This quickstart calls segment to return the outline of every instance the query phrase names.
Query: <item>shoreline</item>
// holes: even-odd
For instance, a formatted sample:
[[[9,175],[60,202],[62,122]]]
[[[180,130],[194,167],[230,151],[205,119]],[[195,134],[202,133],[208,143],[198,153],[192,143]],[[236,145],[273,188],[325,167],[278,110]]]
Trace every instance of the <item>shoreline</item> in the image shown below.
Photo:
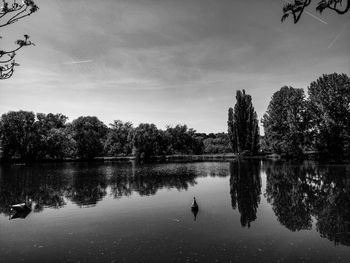
[[[263,153],[259,155],[252,155],[254,156],[244,155],[238,156],[234,153],[221,153],[219,154],[202,154],[198,155],[184,154],[179,154],[159,156],[152,156],[148,159],[139,159],[135,156],[116,156],[112,157],[108,156],[104,156],[96,157],[92,159],[75,159],[71,158],[63,159],[51,159],[31,160],[29,161],[17,159],[7,160],[0,160],[0,164],[5,164],[24,165],[32,163],[50,163],[79,162],[114,162],[112,161],[121,162],[128,161],[153,162],[158,162],[162,161],[169,162],[193,162],[216,161],[232,161],[241,159],[242,160],[248,160],[253,159],[281,161],[302,160],[318,160],[330,162],[350,162],[350,157],[345,157],[341,159],[335,159],[330,157],[324,156],[319,156],[314,153],[307,153],[301,158],[295,158],[281,155],[277,154],[271,154]]]

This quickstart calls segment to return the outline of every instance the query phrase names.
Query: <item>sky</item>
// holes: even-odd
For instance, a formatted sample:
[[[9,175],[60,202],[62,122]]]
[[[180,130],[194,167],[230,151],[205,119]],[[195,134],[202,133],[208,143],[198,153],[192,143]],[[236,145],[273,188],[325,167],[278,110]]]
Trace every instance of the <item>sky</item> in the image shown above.
[[[0,49],[7,49],[14,46],[14,41],[27,33],[36,45],[23,48],[15,58],[19,64],[12,78],[0,82],[0,114],[13,110],[25,110],[47,113],[64,113],[71,121],[80,116],[96,116],[108,125],[114,120],[131,121],[135,126],[141,123],[153,123],[162,129],[167,125],[186,124],[199,132],[227,132],[227,109],[234,106],[236,90],[243,89],[252,96],[253,104],[260,120],[266,110],[273,93],[286,85],[307,90],[308,85],[322,75],[335,72],[350,74],[350,37],[349,14],[341,16],[327,10],[321,15],[315,12],[314,6],[309,7],[297,25],[290,20],[280,23],[284,0],[60,0],[34,0],[40,9],[37,13],[1,29]]]

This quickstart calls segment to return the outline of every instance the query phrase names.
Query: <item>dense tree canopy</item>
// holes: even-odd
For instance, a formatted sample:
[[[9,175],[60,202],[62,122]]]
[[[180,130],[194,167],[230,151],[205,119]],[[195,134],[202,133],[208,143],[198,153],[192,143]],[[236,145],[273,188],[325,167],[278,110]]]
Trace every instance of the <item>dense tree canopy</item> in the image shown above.
[[[135,128],[133,136],[133,144],[134,150],[133,148],[134,153],[137,157],[146,159],[153,155],[155,155],[160,151],[158,139],[160,136],[159,132],[155,124],[150,124],[142,123],[136,128]]]
[[[303,149],[308,145],[308,112],[303,89],[297,89],[285,86],[278,91],[274,93],[268,107],[267,111],[264,115],[262,121],[265,133],[265,141],[269,150],[274,152],[297,156],[303,152]]]
[[[283,15],[281,19],[282,22],[290,16],[292,16],[294,23],[297,23],[300,19],[306,8],[311,4],[316,2],[317,1],[309,0],[285,0],[285,2],[287,2],[283,8]],[[318,0],[316,8],[316,12],[317,11],[321,13],[325,10],[330,10],[335,12],[338,14],[342,15],[348,12],[350,8],[350,0]]]
[[[141,124],[134,128],[131,122],[114,121],[108,129],[97,117],[79,117],[71,123],[67,123],[68,118],[64,115],[51,113],[47,114],[41,113],[35,114],[31,112],[20,111],[5,113],[0,120],[0,153],[4,160],[19,159],[24,161],[41,160],[90,159],[99,156],[106,156],[113,157],[123,155],[135,155],[140,158],[147,159],[153,156],[160,156],[176,154],[202,154],[205,147],[205,153],[223,153],[229,151],[227,134],[222,133],[216,134],[200,134],[185,125],[168,126],[165,130],[158,129],[154,124]]]
[[[230,148],[230,143],[228,135],[224,133],[219,133],[212,136],[209,135],[208,138],[204,138],[203,140],[204,148],[204,153],[228,153],[232,151],[231,146]]]
[[[16,158],[20,158],[25,160],[32,159],[35,155],[36,143],[38,135],[36,125],[35,114],[32,112],[20,111],[16,112],[12,111],[1,116],[1,124],[0,128],[1,134],[1,139],[3,151],[3,156],[5,159]]]
[[[312,115],[314,136],[315,136],[316,149],[325,154],[330,155],[337,155],[350,154],[350,80],[347,75],[334,73],[335,74],[324,75],[313,82],[311,84],[308,89],[310,105],[310,112]]]
[[[1,142],[3,150],[3,157],[6,159],[18,158],[24,160],[49,159],[61,159],[65,157],[73,157],[75,153],[75,142],[67,125],[66,124],[67,117],[61,114],[47,114],[38,113],[36,116],[33,112],[20,111],[16,112],[10,112],[1,116],[0,127]]]
[[[36,158],[43,159],[50,159],[63,158],[67,149],[69,149],[69,136],[66,131],[65,126],[66,122],[68,119],[67,117],[61,114],[55,114],[51,113],[47,114],[41,113],[36,114],[36,131],[37,135],[36,150]]]
[[[39,159],[47,159],[54,160],[56,159],[61,160],[67,158],[72,158],[76,157],[77,153],[77,141],[73,138],[70,125],[66,125],[68,126],[64,128],[54,128],[50,129],[44,138],[44,142],[45,142],[43,151],[46,155],[39,155]]]
[[[124,154],[126,155],[131,153],[132,151],[132,145],[133,127],[132,123],[128,122],[123,122],[119,120],[117,120],[113,122],[115,123],[110,124],[111,128],[109,130],[104,146],[104,150],[107,155],[112,156],[116,156],[120,154]]]
[[[191,129],[188,129],[187,125],[179,125],[179,124],[174,127],[168,126],[165,132],[166,132],[165,136],[166,136],[169,142],[170,147],[167,151],[176,154],[196,154],[201,152],[202,150],[202,145],[200,141],[196,138],[196,134],[195,130]]]
[[[291,87],[284,87],[274,94],[262,121],[265,133],[264,140],[264,150],[295,156],[300,156],[308,150],[313,150],[324,156],[337,158],[346,156],[350,156],[350,82],[349,77],[345,74],[334,74],[326,74],[310,84],[308,88],[308,97],[306,100],[303,89],[295,89]]]
[[[103,142],[108,131],[107,126],[96,117],[94,116],[82,116],[72,122],[73,137],[77,143],[77,153],[80,158],[84,158],[90,159],[99,155],[103,154]]]
[[[154,124],[141,124],[133,131],[133,138],[134,154],[139,157],[147,159],[151,156],[157,155],[178,154],[201,154],[203,151],[203,143],[199,136],[196,135],[195,130],[191,129],[188,129],[186,125],[176,125],[175,127],[167,126],[166,131],[158,130]]]
[[[240,154],[241,153],[247,152],[251,154],[256,154],[258,151],[259,135],[259,131],[257,115],[252,104],[251,96],[246,94],[244,89],[243,91],[238,90],[236,94],[236,103],[234,109],[229,108],[228,121],[228,132],[231,145],[233,151]]]

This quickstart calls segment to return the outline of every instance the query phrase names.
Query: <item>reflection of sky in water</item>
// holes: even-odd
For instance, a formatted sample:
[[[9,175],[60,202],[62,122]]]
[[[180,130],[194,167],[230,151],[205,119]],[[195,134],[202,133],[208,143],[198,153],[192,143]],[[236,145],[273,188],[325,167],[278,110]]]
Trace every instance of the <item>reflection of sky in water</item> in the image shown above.
[[[298,165],[265,162],[211,163],[162,164],[144,165],[107,163],[103,164],[60,164],[36,165],[29,167],[2,167],[0,177],[0,204],[2,214],[0,218],[0,255],[4,262],[25,260],[32,261],[50,260],[55,261],[73,261],[156,262],[183,262],[187,260],[194,262],[227,262],[231,261],[250,262],[254,261],[267,262],[284,261],[345,262],[350,255],[349,234],[334,233],[341,230],[349,232],[349,166],[318,166],[313,163]],[[24,219],[8,220],[7,206],[27,196],[43,207]],[[196,196],[200,208],[195,221],[190,209],[193,196]],[[305,230],[305,221],[308,215],[313,219],[312,230]],[[61,208],[53,208],[59,197],[63,200]],[[251,222],[242,227],[242,218]],[[309,214],[304,213],[305,207],[312,208]],[[236,200],[236,208],[232,209],[233,199]],[[338,225],[333,222],[334,217],[338,219]],[[334,246],[334,236],[338,245]]]

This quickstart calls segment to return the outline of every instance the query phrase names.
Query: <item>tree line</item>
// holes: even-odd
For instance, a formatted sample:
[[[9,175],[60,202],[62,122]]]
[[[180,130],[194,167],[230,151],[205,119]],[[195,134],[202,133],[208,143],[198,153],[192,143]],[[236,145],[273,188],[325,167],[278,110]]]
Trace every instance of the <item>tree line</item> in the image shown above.
[[[136,127],[130,122],[115,121],[108,127],[95,116],[82,116],[70,122],[64,114],[48,114],[25,111],[12,111],[2,115],[0,121],[0,144],[2,152],[2,159],[6,161],[13,159],[18,159],[26,161],[45,160],[80,159],[92,159],[99,156],[122,156],[132,155],[142,159],[147,159],[153,156],[179,154],[194,154],[230,152],[228,137],[225,133],[212,134],[197,133],[194,129],[189,128],[185,125],[167,126],[165,130],[158,129],[155,124],[143,123]]]
[[[228,108],[228,133],[209,134],[199,133],[185,125],[168,126],[163,130],[150,123],[142,123],[136,127],[130,122],[115,121],[108,127],[95,116],[82,116],[70,122],[64,114],[48,114],[23,111],[12,111],[2,115],[0,121],[0,141],[2,160],[20,159],[25,161],[49,159],[53,160],[62,159],[90,159],[100,156],[109,156],[132,155],[142,159],[147,159],[153,156],[180,154],[208,154],[233,152],[241,155],[256,155],[262,153],[277,153],[285,156],[300,157],[311,151],[329,157],[342,157],[350,155],[350,78],[345,74],[335,73],[321,76],[307,88],[308,96],[305,96],[304,90],[286,86],[275,92],[261,121],[264,129],[264,136],[259,136],[259,121],[250,96],[243,91],[238,90],[236,94],[236,102],[234,108]]]
[[[299,89],[285,86],[273,94],[271,101],[265,114],[262,119],[265,135],[262,145],[263,150],[291,156],[300,156],[309,151],[316,151],[318,154],[330,157],[341,157],[350,155],[350,78],[345,74],[334,74],[325,74],[309,85],[307,89],[308,96],[306,97],[303,89]]]
[[[320,155],[335,158],[342,157],[350,155],[350,78],[345,74],[341,74],[333,73],[319,77],[316,81],[313,81],[307,89],[308,95],[306,98],[303,88],[301,89],[285,86],[278,91],[274,93],[269,104],[266,112],[261,120],[264,130],[265,135],[260,138],[259,134],[258,121],[256,113],[253,106],[251,96],[246,94],[245,91],[237,91],[235,109],[229,108],[228,115],[228,133],[231,146],[234,152],[245,154],[255,155],[259,152],[270,153],[277,153],[285,156],[294,157],[300,157],[309,152],[314,152]]]

